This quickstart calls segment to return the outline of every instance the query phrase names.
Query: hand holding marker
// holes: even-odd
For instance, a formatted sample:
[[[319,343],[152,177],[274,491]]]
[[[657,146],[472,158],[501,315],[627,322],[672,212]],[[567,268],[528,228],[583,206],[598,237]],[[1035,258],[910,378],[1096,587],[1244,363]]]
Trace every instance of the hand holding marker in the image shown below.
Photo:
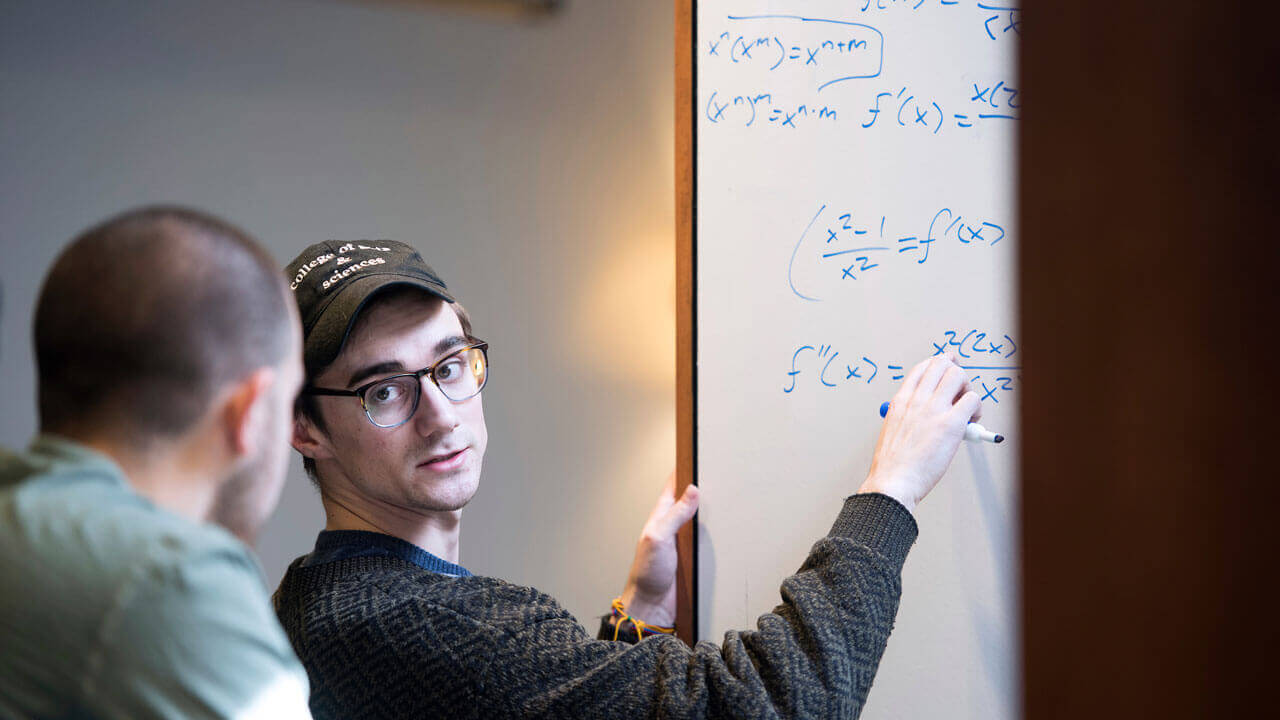
[[[981,440],[998,444],[1004,442],[1004,435],[994,433],[987,430],[979,423],[971,422],[967,424],[964,436],[964,440],[974,441]],[[885,418],[890,408],[890,402],[884,402],[880,407],[880,417]]]

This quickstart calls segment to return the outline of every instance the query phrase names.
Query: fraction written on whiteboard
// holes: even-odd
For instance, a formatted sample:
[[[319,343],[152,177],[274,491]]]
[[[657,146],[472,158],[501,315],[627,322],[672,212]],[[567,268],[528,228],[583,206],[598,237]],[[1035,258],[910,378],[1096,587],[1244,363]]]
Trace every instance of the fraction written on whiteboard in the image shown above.
[[[828,390],[849,385],[870,385],[876,382],[898,383],[905,377],[905,365],[900,361],[890,363],[883,357],[874,358],[851,351],[842,355],[843,350],[829,344],[807,345],[796,347],[790,356],[790,369],[786,371],[782,392],[791,395],[806,381],[813,387]],[[971,387],[979,393],[981,400],[999,403],[1003,393],[1013,391],[1021,379],[1020,359],[1016,359],[1017,345],[1009,335],[971,329],[966,332],[947,330],[936,340],[931,342],[934,356],[949,351],[961,358],[960,367],[970,372]]]
[[[922,216],[914,222],[904,224],[883,214],[866,216],[848,212],[833,211],[823,204],[800,235],[788,265],[788,282],[794,295],[808,301],[821,301],[811,290],[799,288],[796,278],[797,265],[818,265],[824,268],[824,274],[842,283],[858,280],[863,274],[875,271],[884,264],[905,259],[922,266],[929,260],[931,245],[939,243],[971,248],[996,246],[1007,236],[1004,225],[984,216],[968,216],[950,207],[943,207],[932,213],[926,225]]]

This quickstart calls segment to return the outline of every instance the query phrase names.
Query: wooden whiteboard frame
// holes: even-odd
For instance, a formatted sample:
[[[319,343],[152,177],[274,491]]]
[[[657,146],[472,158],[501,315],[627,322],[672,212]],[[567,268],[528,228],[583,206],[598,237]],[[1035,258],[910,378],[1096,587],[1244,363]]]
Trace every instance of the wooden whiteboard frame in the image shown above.
[[[696,130],[693,109],[695,93],[694,60],[695,24],[695,0],[675,0],[675,169],[677,334],[676,349],[677,475],[677,493],[696,481],[696,331],[695,276],[696,268],[694,215]],[[677,633],[686,643],[693,645],[698,637],[697,616],[696,518],[680,530],[677,540],[679,559],[677,582]]]

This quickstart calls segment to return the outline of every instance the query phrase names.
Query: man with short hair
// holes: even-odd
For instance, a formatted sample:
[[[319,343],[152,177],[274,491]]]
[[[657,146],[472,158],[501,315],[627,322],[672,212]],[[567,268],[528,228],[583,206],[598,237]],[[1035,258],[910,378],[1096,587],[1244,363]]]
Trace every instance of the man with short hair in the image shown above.
[[[474,336],[446,285],[410,246],[383,240],[321,243],[308,248],[287,269],[303,321],[307,384],[296,417],[293,446],[310,460],[328,520],[311,553],[293,562],[275,597],[277,612],[312,680],[312,710],[317,718],[455,718],[850,717],[863,705],[896,614],[902,563],[917,533],[911,510],[938,481],[981,404],[952,358],[942,356],[913,367],[892,402],[869,475],[840,511],[830,533],[816,544],[799,572],[783,582],[783,604],[760,619],[757,630],[728,633],[722,646],[703,642],[692,648],[667,633],[674,615],[675,532],[697,509],[696,488],[676,500],[669,485],[645,528],[623,596],[594,639],[551,598],[537,590],[471,574],[457,562],[461,511],[477,489],[487,438],[480,395],[488,378],[487,345]]]
[[[58,257],[41,290],[34,322],[40,434],[25,451],[0,457],[0,718],[307,718],[307,679],[271,611],[259,568],[248,547],[278,500],[285,475],[290,409],[301,381],[296,309],[271,258],[242,231],[211,215],[178,207],[149,207],[125,213],[84,232]]]

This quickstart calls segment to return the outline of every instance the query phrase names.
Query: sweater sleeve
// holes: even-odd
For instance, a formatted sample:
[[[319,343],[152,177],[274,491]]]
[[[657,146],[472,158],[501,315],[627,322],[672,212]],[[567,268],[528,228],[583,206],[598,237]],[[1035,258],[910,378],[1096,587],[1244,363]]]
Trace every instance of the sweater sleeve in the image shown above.
[[[701,641],[694,649],[673,637],[650,637],[635,645],[594,640],[559,606],[507,626],[494,640],[493,652],[476,695],[481,717],[667,718],[849,718],[860,714],[888,640],[901,593],[901,569],[918,530],[909,511],[884,495],[856,495],[848,498],[829,535],[815,544],[799,572],[782,582],[780,606],[760,617],[755,630],[727,632],[721,645]]]

